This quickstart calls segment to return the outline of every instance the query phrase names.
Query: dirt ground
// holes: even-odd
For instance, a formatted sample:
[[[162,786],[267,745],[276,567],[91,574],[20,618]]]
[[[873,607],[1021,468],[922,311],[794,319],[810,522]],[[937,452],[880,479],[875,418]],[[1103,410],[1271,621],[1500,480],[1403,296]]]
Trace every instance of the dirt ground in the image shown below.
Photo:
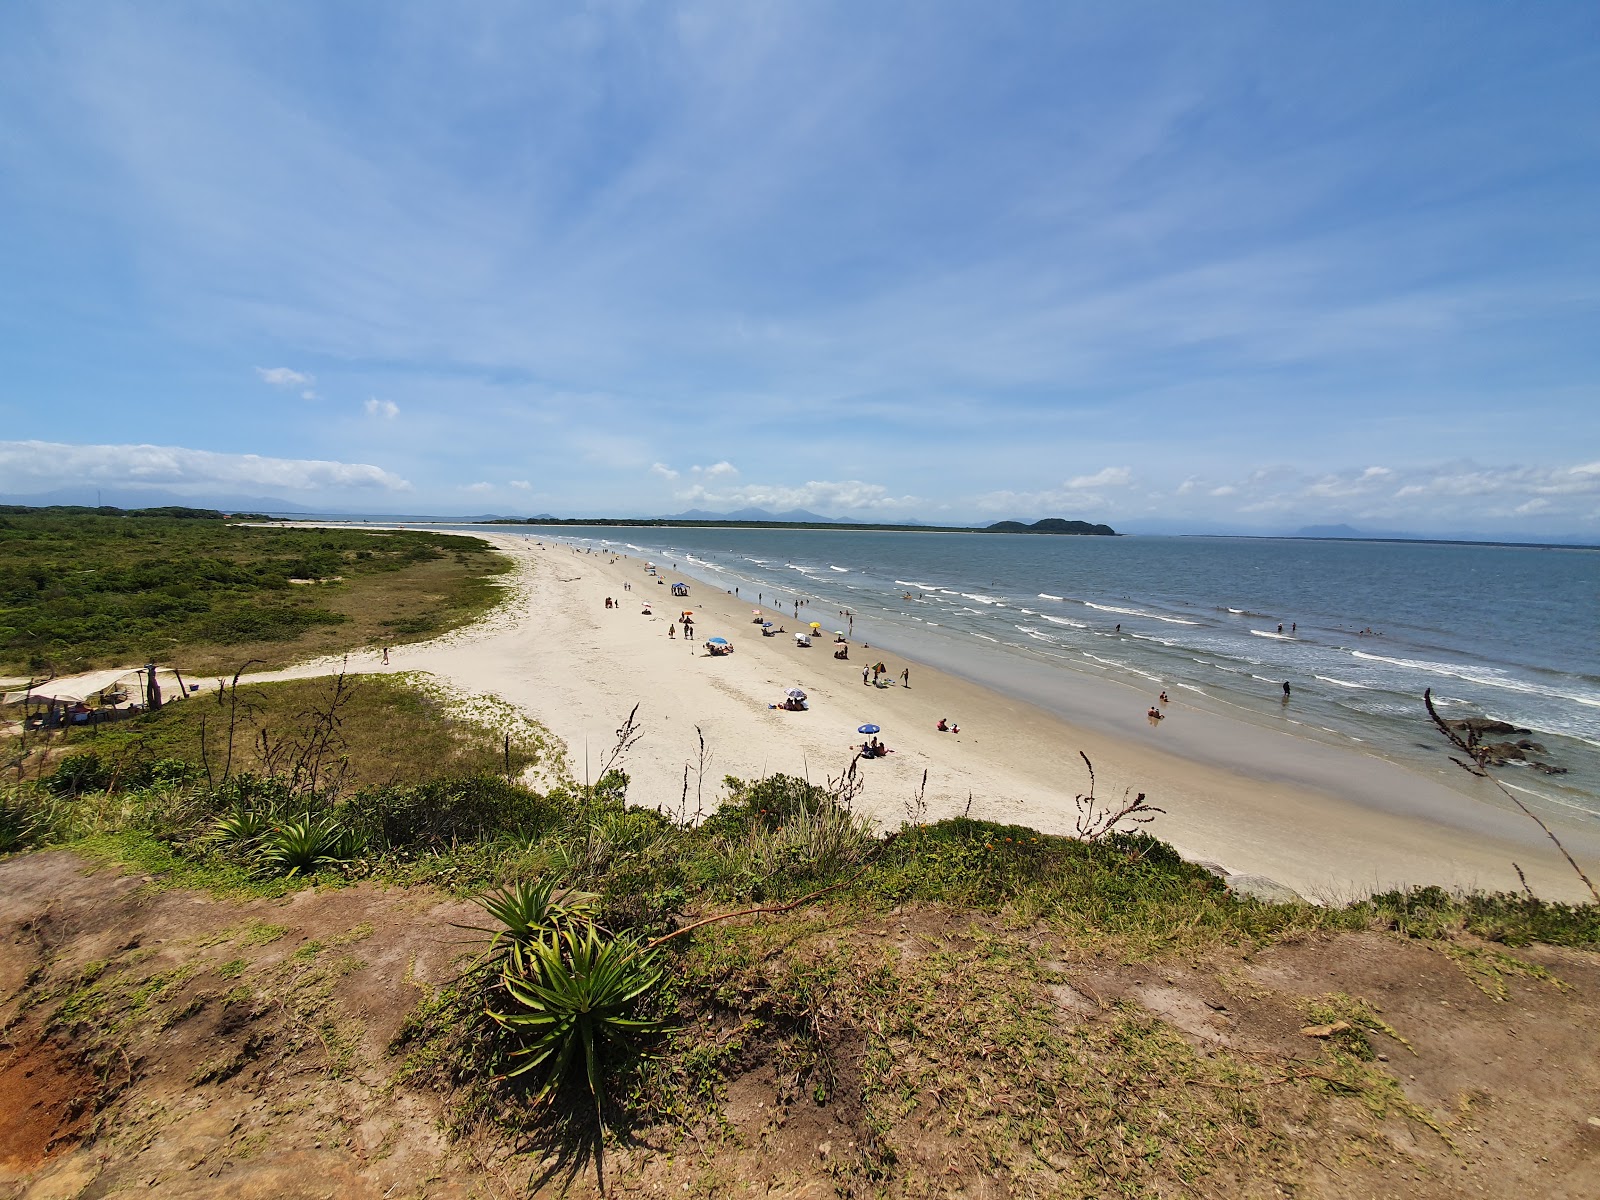
[[[488,1133],[451,1143],[440,1130],[447,1099],[397,1084],[393,1040],[417,1001],[445,982],[472,945],[453,923],[476,924],[477,908],[423,889],[311,888],[281,900],[232,901],[168,889],[51,851],[0,861],[0,1193],[35,1200],[144,1194],[166,1197],[491,1197],[527,1195],[540,1165]],[[1200,1187],[1149,1194],[1344,1197],[1600,1196],[1600,955],[1538,947],[1502,959],[1492,947],[1439,948],[1379,934],[1322,937],[1204,960],[1133,965],[1063,961],[1039,1002],[1057,1006],[1061,1023],[1095,1022],[1134,1003],[1176,1028],[1200,1052],[1223,1049],[1286,1080],[1309,1071],[1320,1043],[1305,1034],[1309,999],[1334,995],[1363,998],[1383,1030],[1370,1038],[1408,1110],[1378,1117],[1357,1102],[1311,1103],[1304,1085],[1276,1088],[1282,1149],[1272,1179],[1222,1167]],[[825,1105],[792,1095],[775,1064],[754,1054],[724,1091],[720,1121],[697,1130],[651,1132],[607,1157],[614,1194],[826,1197],[847,1194],[990,1196],[1075,1193],[1046,1185],[1021,1192],[920,1112],[886,1133],[869,1127],[852,1073],[864,1050],[845,1033],[837,1047],[841,1078]],[[847,935],[915,948],[952,934],[948,915],[920,930],[914,914]],[[873,1136],[895,1140],[902,1170],[869,1185],[845,1169]],[[592,1178],[578,1178],[570,1193],[592,1194]]]

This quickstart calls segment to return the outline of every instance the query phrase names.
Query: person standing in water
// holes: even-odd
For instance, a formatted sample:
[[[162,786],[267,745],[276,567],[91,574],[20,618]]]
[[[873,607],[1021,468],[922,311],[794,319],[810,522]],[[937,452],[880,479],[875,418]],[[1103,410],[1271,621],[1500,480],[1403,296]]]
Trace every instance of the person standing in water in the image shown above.
[[[1282,685],[1283,698],[1286,703],[1291,695],[1291,687],[1289,682],[1285,681]]]

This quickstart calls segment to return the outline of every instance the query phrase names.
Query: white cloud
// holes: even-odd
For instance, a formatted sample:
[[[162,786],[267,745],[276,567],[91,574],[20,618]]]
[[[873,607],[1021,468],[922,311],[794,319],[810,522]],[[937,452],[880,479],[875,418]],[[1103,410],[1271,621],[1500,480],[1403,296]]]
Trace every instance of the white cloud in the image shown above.
[[[1127,467],[1107,467],[1092,475],[1075,477],[1067,481],[1066,488],[1073,491],[1094,489],[1100,487],[1122,487],[1130,485],[1132,481],[1131,469]]]
[[[314,381],[314,376],[308,373],[302,373],[286,367],[265,368],[257,367],[256,371],[262,380],[271,386],[308,388]]]
[[[467,485],[463,485],[461,490],[473,493],[484,493],[493,491],[495,486],[491,483],[486,481],[479,481]]]
[[[521,490],[531,490],[532,486],[531,482],[526,480],[510,480],[508,485],[513,488]]]
[[[320,399],[319,395],[313,390],[308,389],[301,392],[301,398],[308,401],[315,401]]]
[[[261,488],[301,491],[352,488],[406,491],[412,488],[408,481],[376,466],[332,461],[275,458],[246,454],[228,454],[185,448],[148,445],[82,445],[23,441],[0,443],[0,475],[11,489],[26,490],[87,484],[156,487],[177,490]]]
[[[675,493],[679,500],[722,508],[757,507],[778,511],[800,508],[820,510],[827,516],[842,511],[902,511],[923,507],[927,502],[915,496],[891,496],[883,485],[852,481],[811,481],[799,486],[754,484],[713,490],[697,484]]]
[[[680,473],[676,470],[660,462],[652,463],[649,469],[651,473],[669,481],[678,479]]]
[[[1208,496],[1230,502],[1231,509],[1214,509],[1212,514],[1296,514],[1307,520],[1330,518],[1381,523],[1408,528],[1462,528],[1476,522],[1538,517],[1547,524],[1555,520],[1575,522],[1571,528],[1600,519],[1600,464],[1589,463],[1568,467],[1485,466],[1468,461],[1397,468],[1373,466],[1310,475],[1286,469],[1259,470],[1238,481],[1209,488]]]
[[[398,406],[395,402],[388,400],[381,400],[377,398],[369,398],[364,405],[365,412],[370,416],[393,420],[400,411]]]
[[[738,475],[740,471],[727,461],[720,461],[710,466],[704,467],[697,465],[691,467],[691,471],[706,480],[713,480],[733,477]]]

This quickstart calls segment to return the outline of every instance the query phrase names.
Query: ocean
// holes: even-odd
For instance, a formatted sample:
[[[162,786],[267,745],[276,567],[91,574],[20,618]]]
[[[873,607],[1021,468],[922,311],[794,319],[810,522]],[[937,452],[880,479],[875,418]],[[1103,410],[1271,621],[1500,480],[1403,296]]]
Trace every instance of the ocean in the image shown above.
[[[1514,765],[1496,773],[1532,806],[1600,820],[1600,550],[1508,546],[1208,537],[1088,537],[821,530],[459,526],[465,532],[494,531],[649,557],[682,577],[783,607],[805,598],[800,618],[843,629],[841,609],[854,614],[854,637],[1108,730],[1128,718],[1085,703],[1083,680],[1095,676],[1132,686],[1150,703],[1163,688],[1174,700],[1438,771],[1447,747],[1427,718],[1421,696],[1430,686],[1442,717],[1491,717],[1528,730],[1564,775]]]

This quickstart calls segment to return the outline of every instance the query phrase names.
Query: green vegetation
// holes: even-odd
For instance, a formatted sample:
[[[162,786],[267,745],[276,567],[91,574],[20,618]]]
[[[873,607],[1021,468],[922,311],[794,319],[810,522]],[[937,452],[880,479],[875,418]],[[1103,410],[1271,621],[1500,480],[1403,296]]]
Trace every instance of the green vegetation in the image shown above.
[[[1293,1191],[1299,1177],[1282,1132],[1286,1120],[1410,1118],[1447,1138],[1449,1129],[1408,1099],[1373,1039],[1402,1056],[1407,1045],[1370,1002],[1339,994],[1313,998],[1298,1016],[1330,1026],[1297,1057],[1265,1057],[1201,1043],[1131,1000],[1105,1001],[1088,1020],[1070,1016],[1083,966],[1110,972],[1206,960],[1351,930],[1434,946],[1489,994],[1561,982],[1502,948],[1540,942],[1600,950],[1600,908],[1418,889],[1334,909],[1244,899],[1152,837],[1115,830],[1088,841],[962,817],[883,832],[857,812],[851,774],[823,786],[787,776],[724,781],[726,801],[707,818],[627,808],[627,775],[611,769],[592,787],[574,785],[538,737],[507,742],[400,680],[277,684],[152,715],[98,735],[77,732],[35,777],[0,787],[0,811],[14,847],[60,846],[130,865],[164,885],[273,896],[307,885],[376,879],[480,897],[490,925],[464,946],[478,953],[453,984],[425,997],[394,1044],[405,1082],[450,1093],[455,1130],[502,1127],[531,1158],[568,1171],[595,1164],[608,1138],[715,1137],[735,1084],[759,1074],[785,1109],[799,1115],[826,1104],[853,1139],[827,1162],[844,1192],[869,1195],[898,1180],[915,1195],[938,1190],[944,1158],[918,1157],[910,1141],[923,1138],[1022,1193],[1232,1194],[1230,1181],[1245,1177]],[[357,1041],[328,998],[349,963],[326,936],[258,968],[248,950],[282,937],[281,926],[232,927],[213,973],[240,1005],[270,991],[335,1072],[352,1069]],[[89,964],[55,1000],[61,1019],[118,1029],[165,1004],[182,1020],[179,976],[138,976],[124,954],[111,964]],[[252,1052],[249,1045],[202,1064],[196,1078],[227,1079]],[[215,732],[237,698],[232,749]]]
[[[233,524],[206,510],[32,510],[0,508],[0,671],[66,674],[101,666],[158,661],[191,674],[231,673],[248,660],[269,667],[363,645],[398,643],[436,634],[474,618],[496,603],[501,591],[491,580],[509,565],[477,539],[432,532],[262,528]]]
[[[121,785],[123,789],[204,779],[218,785],[237,776],[270,777],[309,771],[313,753],[320,748],[319,776],[346,791],[366,787],[415,790],[415,796],[385,819],[426,821],[426,810],[442,780],[509,773],[514,776],[538,766],[559,774],[564,770],[561,748],[542,729],[526,721],[508,722],[499,737],[486,736],[475,701],[454,701],[418,677],[371,674],[337,681],[324,678],[230,687],[195,700],[174,703],[134,721],[64,729],[49,740],[33,735],[34,754],[46,761],[47,788],[58,795],[75,795]],[[319,730],[329,735],[312,744]]]

